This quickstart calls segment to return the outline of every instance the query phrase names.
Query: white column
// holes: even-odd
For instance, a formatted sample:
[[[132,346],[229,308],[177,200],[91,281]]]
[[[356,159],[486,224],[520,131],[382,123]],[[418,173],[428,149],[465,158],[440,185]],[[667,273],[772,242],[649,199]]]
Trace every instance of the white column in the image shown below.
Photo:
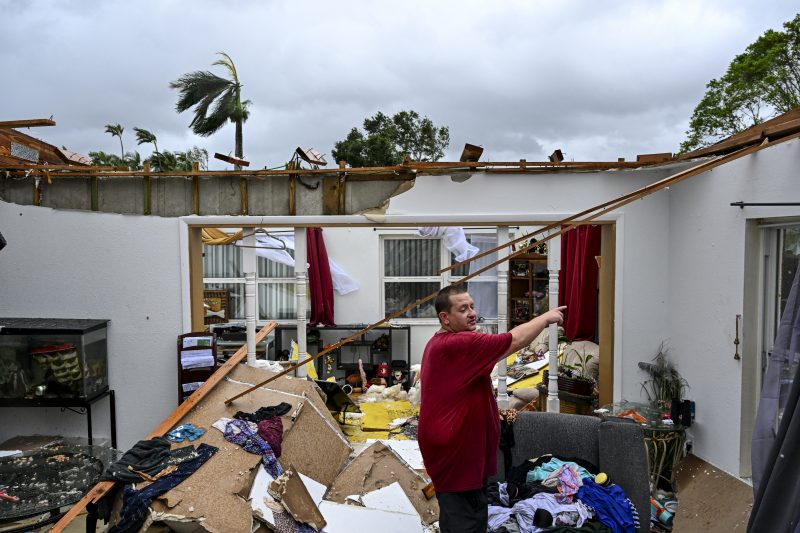
[[[497,267],[498,290],[497,291],[497,305],[498,333],[505,333],[507,329],[508,289],[508,272],[509,266],[507,261],[503,261]],[[498,364],[497,402],[500,408],[508,408],[507,375],[506,361],[504,357]],[[508,242],[509,238],[508,226],[497,226],[497,241],[498,245]],[[508,256],[508,246],[498,251],[498,260]]]
[[[256,243],[254,234],[246,236],[243,240],[244,246],[242,249],[243,257],[243,268],[245,279],[245,314],[247,357],[247,365],[253,365],[256,360],[256,318],[257,300],[256,277]]]
[[[295,272],[296,314],[298,353],[298,361],[301,361],[308,357],[307,348],[306,330],[307,294],[308,275],[307,270],[307,249],[306,228],[302,227],[298,228],[294,228],[295,242]],[[307,373],[304,365],[296,371],[296,375],[304,377]]]
[[[547,412],[560,412],[560,403],[558,397],[558,325],[552,323],[549,327],[549,376],[547,406]],[[548,253],[549,287],[549,305],[550,309],[558,308],[558,292],[559,288],[558,281],[560,267],[561,245],[561,241],[560,236],[552,239],[547,243]]]

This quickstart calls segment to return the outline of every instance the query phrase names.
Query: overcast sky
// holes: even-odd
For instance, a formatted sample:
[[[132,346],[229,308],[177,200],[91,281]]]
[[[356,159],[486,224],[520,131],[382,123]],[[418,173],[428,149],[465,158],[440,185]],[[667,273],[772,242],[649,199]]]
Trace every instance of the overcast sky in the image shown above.
[[[800,11],[797,0],[482,1],[214,1],[46,1],[0,0],[0,120],[55,117],[57,127],[26,130],[43,140],[84,154],[96,150],[119,153],[118,140],[103,132],[106,123],[122,123],[126,150],[138,149],[146,158],[152,147],[135,145],[134,125],[156,133],[161,150],[184,150],[195,144],[213,152],[233,153],[235,129],[230,124],[209,138],[196,137],[187,127],[193,116],[174,112],[177,95],[167,84],[193,69],[227,73],[211,65],[218,51],[226,51],[235,61],[245,96],[253,102],[249,121],[244,125],[244,153],[254,169],[284,164],[297,146],[314,147],[329,157],[334,143],[374,113],[412,109],[451,129],[451,145],[444,159],[457,161],[465,141],[485,147],[483,160],[543,160],[556,148],[561,148],[569,161],[608,161],[643,153],[676,151],[707,82],[723,74],[731,59],[769,28],[778,29]],[[211,161],[212,168],[227,168],[226,163]]]

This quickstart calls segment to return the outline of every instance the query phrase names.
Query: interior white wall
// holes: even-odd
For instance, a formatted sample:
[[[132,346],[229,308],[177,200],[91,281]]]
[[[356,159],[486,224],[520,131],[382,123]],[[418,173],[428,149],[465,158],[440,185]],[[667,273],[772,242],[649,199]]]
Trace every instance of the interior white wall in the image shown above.
[[[748,219],[794,216],[800,215],[798,207],[731,207],[730,202],[769,202],[796,201],[800,196],[797,162],[800,158],[800,141],[793,140],[761,151],[688,180],[670,189],[669,194],[669,323],[671,354],[692,388],[688,395],[696,401],[696,422],[692,429],[695,454],[734,475],[739,474],[740,420],[742,382],[755,377],[742,375],[742,361],[734,360],[735,316],[741,313],[746,323],[758,309],[743,308],[744,282],[752,283],[753,276],[745,277],[745,226]],[[742,352],[742,358],[758,358],[758,352]]]
[[[152,429],[175,408],[177,400],[176,336],[182,333],[182,311],[178,219],[65,211],[0,202],[0,228],[9,245],[0,252],[0,315],[10,317],[41,317],[110,319],[108,334],[109,382],[116,394],[118,447],[127,449]],[[83,416],[53,408],[1,408],[0,413],[0,441],[19,434],[57,434],[86,437],[86,420]],[[108,400],[102,399],[93,406],[93,433],[96,438],[110,438]]]
[[[676,173],[690,165],[679,164],[634,171],[619,171],[522,175],[476,173],[466,181],[458,183],[441,176],[420,176],[411,190],[392,199],[386,214],[422,215],[431,213],[452,215],[487,214],[519,215],[521,220],[558,220]],[[617,230],[615,329],[615,399],[638,400],[644,375],[638,370],[637,362],[651,358],[661,341],[668,337],[668,316],[669,294],[667,289],[668,269],[668,192],[663,191],[632,203],[602,218],[618,221]]]

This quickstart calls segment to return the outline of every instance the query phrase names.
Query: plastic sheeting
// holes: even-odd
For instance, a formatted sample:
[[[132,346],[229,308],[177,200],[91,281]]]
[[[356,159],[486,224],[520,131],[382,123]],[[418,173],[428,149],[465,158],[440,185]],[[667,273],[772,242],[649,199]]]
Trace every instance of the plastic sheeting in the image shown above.
[[[256,254],[272,261],[294,268],[295,264],[294,258],[288,253],[288,249],[295,250],[294,236],[283,236],[275,237],[270,235],[258,234],[256,238],[257,245]],[[343,295],[353,292],[359,289],[359,285],[357,281],[347,273],[337,264],[333,260],[329,258],[329,262],[333,287],[336,292]]]

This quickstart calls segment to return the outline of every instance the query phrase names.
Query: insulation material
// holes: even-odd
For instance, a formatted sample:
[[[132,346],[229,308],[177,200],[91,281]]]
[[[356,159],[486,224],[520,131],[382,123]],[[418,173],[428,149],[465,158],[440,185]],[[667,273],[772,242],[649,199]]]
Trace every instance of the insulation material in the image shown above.
[[[392,483],[391,485],[363,495],[360,500],[364,506],[369,508],[400,513],[417,515],[416,510],[411,502],[405,494],[399,483]]]
[[[320,510],[324,516],[327,523],[325,533],[350,533],[366,523],[382,533],[412,533],[425,531],[417,514],[407,514],[342,504],[328,501],[323,501],[320,505]]]
[[[342,471],[330,487],[326,495],[326,499],[338,503],[344,503],[349,495],[362,495],[388,486],[395,482],[399,483],[404,492],[421,518],[424,524],[429,524],[438,520],[439,509],[436,499],[428,500],[421,491],[429,482],[416,472],[393,451],[381,442],[376,442],[361,453],[349,464]],[[325,511],[321,509],[326,518]]]
[[[296,521],[310,525],[314,530],[319,531],[326,525],[324,518],[302,480],[294,468],[290,466],[283,475],[271,482],[269,488],[270,494],[283,505],[286,510]]]
[[[389,447],[396,453],[412,468],[416,470],[425,470],[421,453],[418,441],[408,440],[383,440],[379,441],[374,439],[368,439],[365,443],[369,446],[376,442],[380,442]]]
[[[307,381],[283,377],[271,383],[269,389],[259,388],[226,406],[224,400],[247,389],[250,385],[267,379],[272,373],[238,364],[208,395],[178,423],[192,423],[197,427],[210,428],[212,423],[222,417],[231,418],[238,411],[253,412],[261,407],[287,402],[295,409],[300,402],[305,402],[305,406],[297,420],[292,422],[288,415],[282,417],[284,429],[283,454],[280,460],[284,467],[294,462],[300,471],[319,481],[333,478],[347,459],[351,450],[312,383]],[[214,533],[251,533],[253,525],[253,512],[250,503],[240,494],[248,494],[260,464],[260,456],[247,452],[237,445],[227,442],[220,431],[209,429],[196,443],[203,442],[218,447],[219,451],[197,472],[178,486],[153,502],[150,507],[156,512],[180,516],[184,519],[197,521],[204,530]],[[297,461],[295,457],[305,457],[305,461]]]

